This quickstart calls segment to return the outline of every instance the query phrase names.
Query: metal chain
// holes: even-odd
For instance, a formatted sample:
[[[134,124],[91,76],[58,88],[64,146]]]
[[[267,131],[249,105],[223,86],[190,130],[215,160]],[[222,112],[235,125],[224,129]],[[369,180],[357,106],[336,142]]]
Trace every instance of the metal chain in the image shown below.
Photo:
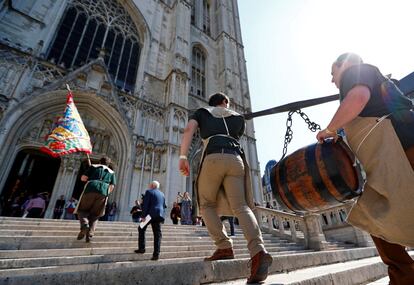
[[[288,113],[288,117],[286,123],[286,127],[287,127],[284,140],[284,144],[283,148],[282,157],[279,161],[281,161],[285,156],[287,152],[287,148],[293,137],[293,132],[291,128],[293,123],[292,116],[294,113],[298,113],[302,118],[308,126],[308,129],[314,132],[321,129],[320,125],[310,121],[309,117],[303,112],[299,109],[298,110],[290,111]]]

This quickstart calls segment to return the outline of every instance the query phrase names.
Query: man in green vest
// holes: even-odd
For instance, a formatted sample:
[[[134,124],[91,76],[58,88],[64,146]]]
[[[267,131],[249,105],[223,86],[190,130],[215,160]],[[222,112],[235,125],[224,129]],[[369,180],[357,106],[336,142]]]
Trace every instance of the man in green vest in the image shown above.
[[[97,220],[105,214],[105,208],[109,194],[112,192],[116,183],[116,179],[114,171],[108,167],[111,162],[109,158],[103,156],[100,160],[100,164],[91,165],[88,169],[85,174],[80,177],[82,181],[87,182],[76,211],[80,222],[80,231],[77,238],[79,240],[83,239],[86,235],[86,242],[88,242],[92,239],[97,224]]]

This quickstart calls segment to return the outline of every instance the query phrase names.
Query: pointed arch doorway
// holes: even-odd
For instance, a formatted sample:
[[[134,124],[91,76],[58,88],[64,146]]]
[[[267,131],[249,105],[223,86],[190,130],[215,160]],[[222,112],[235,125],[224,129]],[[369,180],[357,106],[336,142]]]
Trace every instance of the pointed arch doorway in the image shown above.
[[[61,159],[59,158],[54,158],[35,149],[23,149],[18,152],[16,156],[0,196],[1,210],[0,216],[19,216],[23,215],[21,207],[18,209],[12,206],[17,203],[21,205],[31,196],[42,193],[46,200],[51,197],[58,172],[60,167]]]

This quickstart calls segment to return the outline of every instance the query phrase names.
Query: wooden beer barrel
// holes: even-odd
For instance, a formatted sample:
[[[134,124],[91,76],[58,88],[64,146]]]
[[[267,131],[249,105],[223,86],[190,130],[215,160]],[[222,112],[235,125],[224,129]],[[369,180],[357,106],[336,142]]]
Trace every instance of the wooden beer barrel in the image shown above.
[[[332,140],[328,140],[321,144],[313,144],[298,150],[286,157],[274,166],[270,173],[270,179],[272,191],[276,199],[282,207],[298,212],[313,212],[322,210],[336,206],[360,195],[363,187],[363,180],[360,166],[355,163],[355,156],[349,148],[342,140],[338,140],[336,143]]]

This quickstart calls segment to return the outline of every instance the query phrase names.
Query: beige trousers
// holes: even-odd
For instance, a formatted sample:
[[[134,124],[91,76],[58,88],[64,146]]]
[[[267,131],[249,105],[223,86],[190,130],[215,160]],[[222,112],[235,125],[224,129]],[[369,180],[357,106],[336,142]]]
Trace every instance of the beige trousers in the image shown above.
[[[206,156],[203,162],[198,180],[198,190],[201,213],[210,235],[218,249],[232,248],[232,241],[229,237],[217,213],[217,196],[220,186],[223,186],[232,211],[238,219],[241,228],[248,243],[249,252],[252,257],[259,252],[264,250],[264,246],[261,232],[256,219],[251,209],[249,208],[245,199],[244,172],[244,165],[240,156],[229,154],[214,153]]]

